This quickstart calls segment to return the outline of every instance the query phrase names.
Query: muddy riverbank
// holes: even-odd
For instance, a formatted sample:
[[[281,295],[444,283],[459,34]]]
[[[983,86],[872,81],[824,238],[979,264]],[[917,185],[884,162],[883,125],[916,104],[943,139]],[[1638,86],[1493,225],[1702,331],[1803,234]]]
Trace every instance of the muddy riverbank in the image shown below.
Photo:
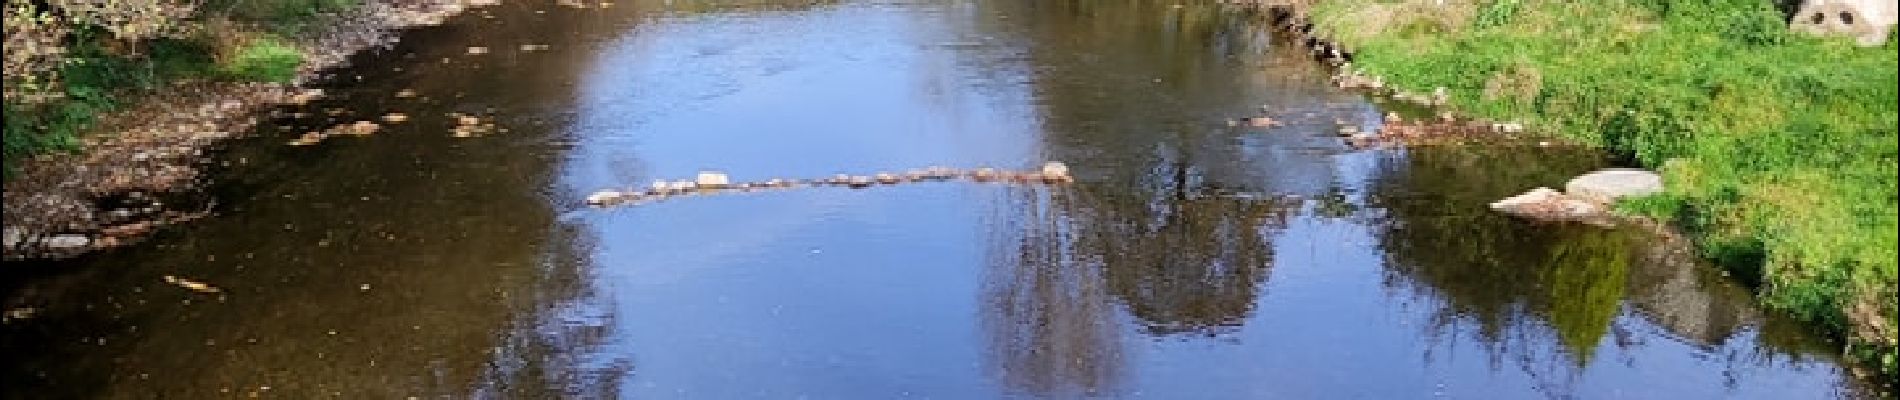
[[[324,71],[340,66],[358,52],[387,46],[399,38],[401,29],[437,24],[472,7],[495,3],[491,0],[372,0],[354,9],[325,18],[297,46],[303,55],[298,77],[290,84],[207,82],[186,82],[134,99],[128,108],[103,116],[75,153],[42,155],[19,163],[17,174],[4,183],[5,234],[0,248],[5,260],[59,259],[132,244],[166,226],[195,219],[212,212],[214,200],[206,195],[207,171],[220,161],[215,155],[224,141],[253,130],[274,106],[312,101],[323,93],[299,88],[302,83],[322,78]]]

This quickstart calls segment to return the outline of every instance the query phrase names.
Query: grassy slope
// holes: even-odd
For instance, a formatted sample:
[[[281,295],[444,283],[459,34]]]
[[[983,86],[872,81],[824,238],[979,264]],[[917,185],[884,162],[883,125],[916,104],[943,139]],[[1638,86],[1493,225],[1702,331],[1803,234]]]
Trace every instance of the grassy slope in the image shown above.
[[[1849,351],[1891,377],[1895,372],[1896,200],[1896,125],[1900,125],[1896,45],[1856,49],[1843,40],[1810,39],[1787,34],[1779,12],[1762,0],[1608,0],[1600,2],[1513,0],[1392,3],[1363,0],[1322,1],[1311,13],[1320,30],[1356,51],[1356,66],[1414,92],[1449,87],[1457,109],[1483,117],[1518,120],[1601,145],[1666,174],[1670,185],[1666,195],[1629,202],[1624,209],[1672,219],[1696,235],[1707,256],[1760,284],[1763,302],[1853,339]]]
[[[359,0],[268,0],[258,1],[214,0],[205,2],[194,19],[180,22],[196,33],[185,37],[144,40],[137,45],[143,49],[137,56],[116,55],[102,48],[110,36],[97,27],[76,25],[65,43],[69,50],[61,73],[63,98],[47,104],[6,104],[4,153],[10,169],[11,161],[45,152],[78,150],[80,134],[88,130],[98,114],[112,111],[128,101],[137,101],[140,94],[183,79],[211,79],[244,81],[279,82],[291,79],[303,55],[282,37],[294,36],[327,13],[353,8]]]

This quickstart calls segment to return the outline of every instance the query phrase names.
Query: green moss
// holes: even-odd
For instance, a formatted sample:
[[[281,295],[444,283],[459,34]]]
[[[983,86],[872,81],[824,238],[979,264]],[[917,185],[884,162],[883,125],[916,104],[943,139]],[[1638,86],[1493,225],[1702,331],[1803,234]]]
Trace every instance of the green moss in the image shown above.
[[[1894,319],[1890,287],[1895,286],[1899,220],[1896,216],[1896,155],[1900,77],[1895,45],[1859,49],[1843,39],[1818,39],[1789,34],[1772,3],[1752,0],[1617,0],[1584,4],[1501,0],[1472,5],[1465,19],[1445,18],[1457,12],[1408,16],[1401,7],[1364,0],[1322,2],[1314,12],[1321,29],[1340,37],[1356,50],[1355,65],[1413,92],[1448,87],[1457,109],[1481,117],[1516,120],[1598,144],[1643,165],[1660,169],[1670,180],[1668,194],[1619,204],[1622,211],[1674,220],[1694,234],[1706,255],[1760,286],[1765,302],[1856,341],[1862,359],[1893,376],[1892,362],[1894,333],[1856,331],[1857,318]],[[1850,313],[1857,302],[1888,303],[1878,316]],[[1524,87],[1524,75],[1536,78],[1527,97],[1497,89],[1507,83]],[[1463,21],[1463,25],[1428,30],[1412,29],[1415,21]],[[1395,19],[1374,24],[1353,20],[1370,14]]]
[[[314,22],[320,20],[323,15],[348,10],[361,4],[361,0],[210,0],[204,8],[226,10],[227,15],[232,19],[254,23],[278,34],[291,35],[303,32]]]
[[[281,40],[272,37],[264,36],[250,41],[237,50],[229,60],[219,66],[220,72],[228,76],[250,81],[283,82],[293,78],[302,60],[302,53]]]

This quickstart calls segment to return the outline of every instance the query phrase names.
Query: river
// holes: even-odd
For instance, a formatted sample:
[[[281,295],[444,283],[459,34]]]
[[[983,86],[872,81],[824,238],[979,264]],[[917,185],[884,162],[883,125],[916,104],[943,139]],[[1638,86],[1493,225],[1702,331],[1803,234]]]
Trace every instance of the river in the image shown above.
[[[1325,70],[1243,12],[1156,2],[949,0],[805,1],[504,2],[410,33],[394,48],[361,55],[325,82],[326,99],[293,108],[226,152],[216,215],[122,251],[28,270],[7,285],[9,309],[31,311],[0,325],[4,398],[1081,398],[1852,398],[1873,394],[1841,364],[1834,345],[1755,305],[1745,287],[1639,230],[1529,223],[1488,212],[1487,202],[1612,163],[1589,149],[1529,144],[1354,149],[1333,136],[1336,121],[1376,128],[1386,104],[1329,86]],[[943,182],[865,188],[811,188],[688,198],[604,210],[580,205],[586,193],[718,169],[744,181],[903,170],[928,166],[1033,168],[1050,159],[1069,163],[1079,182],[1061,187]],[[374,134],[286,147],[298,133],[393,112],[411,116]],[[454,138],[450,113],[476,115],[506,131]],[[1223,123],[1264,109],[1287,125],[1261,129]],[[200,294],[166,282],[165,275],[206,282],[221,292]]]

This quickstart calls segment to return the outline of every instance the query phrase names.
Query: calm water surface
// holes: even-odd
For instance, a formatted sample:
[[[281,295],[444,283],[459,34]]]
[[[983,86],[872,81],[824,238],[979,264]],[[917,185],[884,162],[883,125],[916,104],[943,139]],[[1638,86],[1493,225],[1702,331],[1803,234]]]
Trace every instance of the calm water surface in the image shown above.
[[[0,325],[7,398],[1033,398],[1735,398],[1796,399],[1865,396],[1824,342],[1753,306],[1747,290],[1639,231],[1524,223],[1487,212],[1485,202],[1608,164],[1598,153],[1515,145],[1354,151],[1330,135],[1337,120],[1376,127],[1383,105],[1327,86],[1324,72],[1241,13],[1147,2],[948,0],[809,2],[677,0],[570,6],[522,1],[479,10],[443,26],[414,31],[396,48],[363,56],[328,82],[331,98],[292,111],[234,149],[218,217],[169,232],[143,246],[53,268],[64,272],[16,283],[7,307],[32,307],[36,315]],[[1029,168],[1047,160],[1067,161],[1080,182],[1059,188],[926,182],[861,190],[822,188],[682,199],[616,210],[577,206],[584,193],[719,168],[742,180],[893,171],[929,166]],[[280,144],[302,131],[394,111],[413,117],[374,136],[337,138],[306,148]],[[450,137],[448,112],[480,115],[509,130],[480,138]],[[1262,108],[1289,125],[1265,130],[1226,127],[1222,120]],[[161,281],[168,274],[221,286],[222,296],[189,292]]]

